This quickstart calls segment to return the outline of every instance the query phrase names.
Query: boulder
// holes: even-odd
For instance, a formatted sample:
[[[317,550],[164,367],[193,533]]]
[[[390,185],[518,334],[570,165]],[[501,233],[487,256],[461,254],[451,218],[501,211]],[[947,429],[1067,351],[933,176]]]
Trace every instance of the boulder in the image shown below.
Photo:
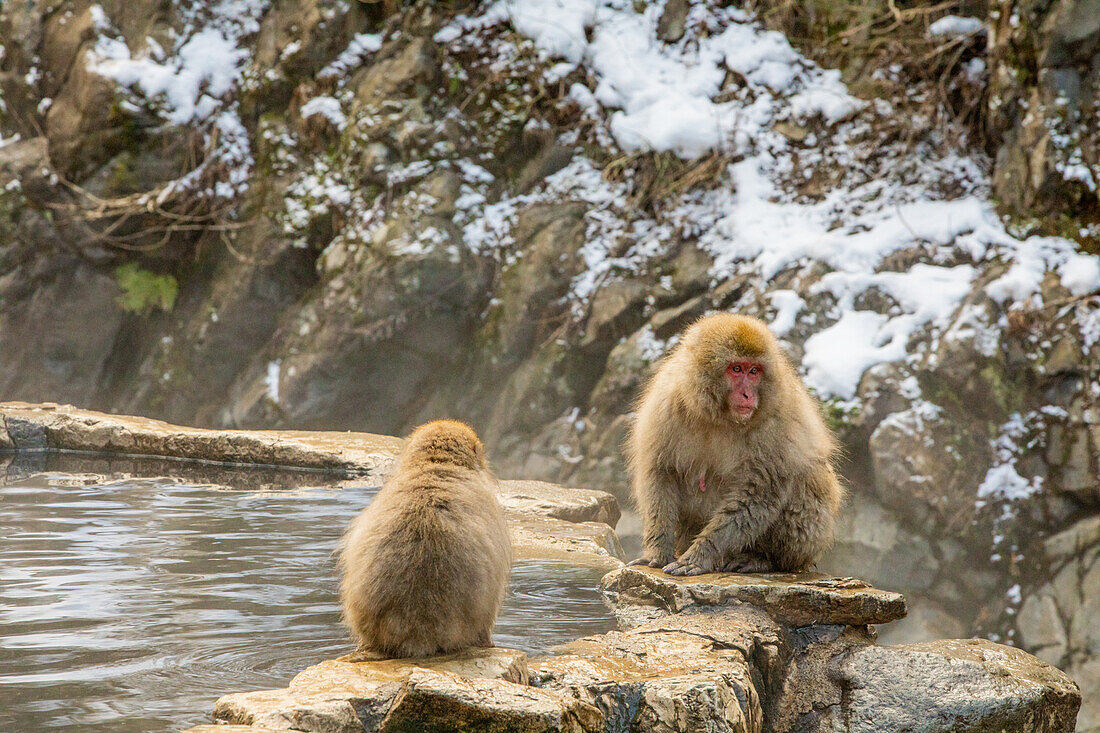
[[[543,517],[509,515],[509,521],[514,551],[517,558],[534,558],[567,560],[573,563],[612,570],[623,565],[623,551],[614,530],[606,524],[595,522],[577,523]]]
[[[0,416],[7,423],[16,450],[72,450],[187,459],[228,463],[275,465],[302,468],[325,469],[380,476],[390,467],[402,443],[400,439],[375,434],[296,431],[220,431],[178,426],[147,418],[111,415],[65,405],[0,402]],[[11,425],[20,425],[18,433],[12,433]]]
[[[230,694],[218,699],[214,711],[215,719],[232,724],[265,726],[278,729],[290,728],[309,731],[347,731],[378,730],[392,710],[399,710],[398,721],[427,720],[433,713],[429,700],[443,700],[442,706],[468,705],[471,684],[500,700],[517,700],[513,687],[525,690],[528,677],[526,655],[515,650],[491,648],[468,650],[451,655],[422,659],[384,660],[363,660],[353,654],[309,667],[294,678],[287,689]],[[585,715],[567,701],[541,697],[529,706],[529,713],[552,717],[552,710],[558,710],[560,719]],[[395,722],[388,730],[405,730]]]
[[[560,693],[498,680],[466,678],[451,673],[421,669],[413,672],[391,704],[389,712],[378,728],[379,733],[414,733],[418,731],[439,730],[533,733],[545,732],[576,733],[604,731],[603,716],[592,706]]]
[[[285,689],[231,694],[222,697],[215,704],[213,715],[216,720],[244,726],[254,726],[279,730],[324,731],[328,733],[349,733],[362,731],[367,721],[377,721],[380,710],[373,702],[377,699],[387,700],[397,693],[399,686],[396,682],[378,686],[377,698],[371,698],[358,710],[349,699],[335,695],[298,696]]]
[[[572,522],[598,522],[614,527],[621,515],[616,498],[607,492],[583,489],[565,488],[547,482],[524,480],[505,480],[500,482],[499,498],[506,511],[530,516],[547,517]]]
[[[749,607],[698,610],[664,618],[627,630],[583,638],[557,648],[558,655],[532,663],[532,677],[541,687],[564,691],[598,708],[608,722],[608,730],[683,731],[760,731],[764,729],[763,695],[756,680],[763,679],[753,660],[777,660],[778,631],[767,616]]]
[[[838,661],[834,673],[845,689],[843,701],[832,713],[832,730],[846,732],[894,730],[919,731],[1072,731],[1081,699],[1077,686],[1067,675],[1018,649],[976,639],[940,641],[892,647],[867,646],[853,651]]]
[[[601,583],[601,591],[615,607],[632,606],[653,607],[668,613],[676,613],[690,606],[706,606],[736,604],[751,604],[762,609],[779,622],[795,627],[819,624],[860,625],[889,623],[906,615],[905,599],[901,594],[877,589],[858,579],[832,577],[813,573],[791,574],[744,574],[718,573],[686,577],[671,576],[655,568],[627,566],[608,574]]]

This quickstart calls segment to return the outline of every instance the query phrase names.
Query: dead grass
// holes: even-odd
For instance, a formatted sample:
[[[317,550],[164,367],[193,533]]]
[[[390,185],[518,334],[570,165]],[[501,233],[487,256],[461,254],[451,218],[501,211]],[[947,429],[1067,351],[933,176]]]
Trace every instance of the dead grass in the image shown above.
[[[641,152],[624,155],[610,161],[603,169],[603,179],[613,182],[625,183],[631,191],[630,204],[632,208],[658,216],[672,199],[695,188],[711,188],[716,185],[732,161],[732,155],[723,151],[713,151],[707,155],[687,162],[670,152]]]
[[[857,0],[853,2],[833,2],[829,0],[754,0],[749,6],[768,27],[784,32],[799,50],[825,67],[840,69],[851,91],[865,98],[885,98],[895,105],[899,118],[908,120],[912,130],[906,136],[917,139],[933,128],[948,147],[965,143],[985,146],[985,85],[969,80],[963,65],[972,58],[984,56],[985,42],[983,34],[945,38],[932,38],[927,30],[933,22],[949,14],[986,18],[988,0],[948,0],[933,3],[890,0]]]

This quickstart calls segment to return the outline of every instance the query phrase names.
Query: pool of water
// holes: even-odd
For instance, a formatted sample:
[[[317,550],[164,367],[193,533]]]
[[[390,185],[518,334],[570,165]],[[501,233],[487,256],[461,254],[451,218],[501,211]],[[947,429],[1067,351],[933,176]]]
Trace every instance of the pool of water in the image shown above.
[[[50,472],[0,479],[0,731],[70,730],[111,732],[173,730],[208,721],[214,700],[225,692],[280,687],[305,666],[352,651],[353,645],[339,621],[333,549],[345,525],[372,497],[377,489],[365,486],[256,490],[159,478],[119,478]],[[516,561],[506,603],[495,630],[496,644],[536,653],[579,636],[615,627],[596,590],[601,572],[552,562]]]

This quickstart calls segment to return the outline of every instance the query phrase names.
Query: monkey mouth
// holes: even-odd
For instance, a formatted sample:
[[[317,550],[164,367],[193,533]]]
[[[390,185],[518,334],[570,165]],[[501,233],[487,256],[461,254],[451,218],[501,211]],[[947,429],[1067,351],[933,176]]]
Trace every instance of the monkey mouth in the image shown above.
[[[755,408],[750,406],[733,406],[732,411],[733,415],[741,422],[745,422],[749,420],[755,412]]]

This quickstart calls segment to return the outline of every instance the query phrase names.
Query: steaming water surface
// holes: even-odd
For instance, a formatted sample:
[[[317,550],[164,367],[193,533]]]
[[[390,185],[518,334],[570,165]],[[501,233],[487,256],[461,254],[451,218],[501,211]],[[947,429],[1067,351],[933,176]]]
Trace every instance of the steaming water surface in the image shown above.
[[[280,687],[305,666],[352,651],[352,645],[339,621],[332,550],[347,521],[371,500],[375,487],[259,491],[183,483],[164,478],[112,480],[46,472],[0,484],[0,730],[144,731],[175,730],[208,721],[214,700],[225,692]],[[596,590],[601,572],[545,561],[516,561],[509,595],[495,631],[496,644],[538,653],[557,643],[615,627]]]

